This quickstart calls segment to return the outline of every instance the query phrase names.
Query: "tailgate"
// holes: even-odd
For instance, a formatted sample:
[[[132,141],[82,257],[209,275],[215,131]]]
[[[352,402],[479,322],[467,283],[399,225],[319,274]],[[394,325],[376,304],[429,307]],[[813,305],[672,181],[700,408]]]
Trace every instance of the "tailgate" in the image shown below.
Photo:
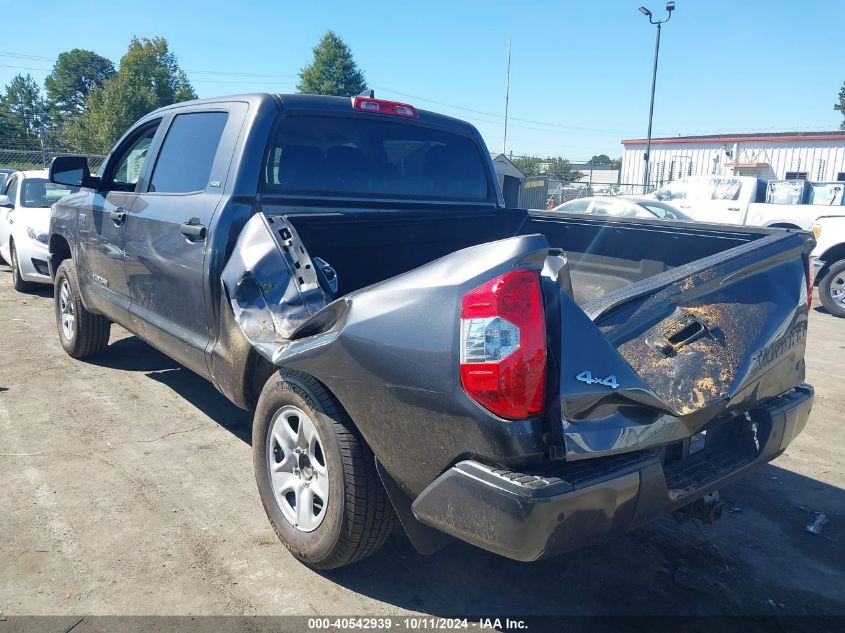
[[[609,294],[581,309],[566,295],[561,292],[561,415],[566,452],[569,459],[621,452],[688,438],[714,420],[744,413],[802,383],[804,376],[804,353],[807,322],[807,257],[813,242],[807,234],[780,232],[672,270]]]

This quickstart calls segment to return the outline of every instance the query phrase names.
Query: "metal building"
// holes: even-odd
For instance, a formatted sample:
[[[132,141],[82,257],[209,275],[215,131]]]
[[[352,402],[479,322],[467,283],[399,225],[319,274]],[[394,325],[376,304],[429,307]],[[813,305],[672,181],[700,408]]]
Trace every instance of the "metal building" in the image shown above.
[[[650,189],[688,175],[748,175],[770,180],[801,178],[812,181],[845,181],[845,131],[746,133],[660,138],[652,139],[649,182]],[[620,181],[628,193],[642,191],[646,139],[630,139],[621,141],[624,148]]]
[[[506,205],[510,207],[516,207],[519,203],[523,181],[526,175],[520,170],[516,166],[508,157],[501,153],[490,152],[490,155],[496,172]]]

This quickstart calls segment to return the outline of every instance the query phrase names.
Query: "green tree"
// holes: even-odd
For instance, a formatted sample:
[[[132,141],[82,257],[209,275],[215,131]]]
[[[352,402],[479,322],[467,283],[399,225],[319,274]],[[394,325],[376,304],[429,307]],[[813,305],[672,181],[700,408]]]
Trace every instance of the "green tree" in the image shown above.
[[[46,104],[41,95],[39,86],[30,75],[16,75],[5,88],[3,94],[0,98],[0,118],[2,122],[0,144],[18,147],[38,147],[40,135],[49,122],[48,120]]]
[[[65,138],[70,146],[77,151],[107,153],[120,136],[137,120],[155,109],[178,102],[196,98],[196,94],[164,38],[143,39],[133,38],[126,53],[121,59],[118,71],[103,81],[100,86],[92,88],[86,98],[83,113],[70,124]]]
[[[540,175],[540,163],[542,159],[531,156],[516,156],[511,157],[511,161],[524,175],[529,176]]]
[[[546,159],[544,166],[545,173],[555,180],[568,181],[575,181],[583,177],[583,173],[572,169],[570,161],[564,158],[554,158]]]
[[[521,156],[510,159],[525,175],[530,176],[545,175],[552,179],[566,181],[575,181],[582,177],[582,173],[572,169],[570,160],[560,157],[541,158],[532,156]]]
[[[611,160],[608,155],[603,154],[593,156],[590,160],[591,165],[606,165],[611,164]]]
[[[51,73],[44,81],[50,115],[55,123],[59,125],[62,121],[81,115],[84,109],[86,98],[91,90],[102,85],[104,81],[114,74],[115,70],[111,61],[91,51],[80,49],[73,49],[59,55]]]
[[[835,104],[834,109],[841,112],[844,117],[845,115],[845,82],[839,92],[839,103]],[[845,130],[845,119],[840,125],[840,129]]]
[[[621,170],[622,162],[622,157],[621,157],[617,159],[614,159],[610,161],[611,169],[617,170]]]
[[[313,61],[299,72],[300,80],[297,89],[302,93],[323,95],[356,96],[366,89],[366,83],[364,75],[357,65],[349,48],[339,36],[329,29],[313,50]]]

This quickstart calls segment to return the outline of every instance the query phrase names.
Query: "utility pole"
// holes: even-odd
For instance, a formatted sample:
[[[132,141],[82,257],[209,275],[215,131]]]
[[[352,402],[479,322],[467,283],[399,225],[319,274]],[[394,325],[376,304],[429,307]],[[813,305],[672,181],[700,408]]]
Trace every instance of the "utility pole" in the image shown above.
[[[507,60],[506,83],[505,106],[504,134],[503,143],[503,148],[502,153],[506,155],[507,147],[507,131],[508,119],[509,97],[509,85],[511,61],[511,39],[509,36],[508,41],[508,55]]]
[[[669,1],[666,5],[668,16],[663,20],[654,20],[652,12],[645,7],[640,7],[639,11],[649,18],[650,23],[657,26],[655,49],[653,67],[649,115],[646,150],[644,156],[644,169],[643,194],[648,193],[649,181],[650,155],[654,102],[661,30],[662,24],[668,22],[675,8],[675,1]]]

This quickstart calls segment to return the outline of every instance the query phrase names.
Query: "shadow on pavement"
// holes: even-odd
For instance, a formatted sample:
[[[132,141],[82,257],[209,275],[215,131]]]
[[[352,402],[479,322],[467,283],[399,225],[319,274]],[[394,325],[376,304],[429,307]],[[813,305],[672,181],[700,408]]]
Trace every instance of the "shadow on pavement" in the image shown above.
[[[357,593],[407,609],[440,616],[617,615],[774,615],[845,614],[845,601],[840,588],[845,585],[845,490],[769,464],[721,491],[726,511],[720,522],[710,526],[693,522],[678,524],[668,516],[642,527],[621,538],[556,558],[532,563],[521,563],[502,558],[457,541],[432,557],[417,554],[399,527],[383,549],[371,558],[347,568],[321,574]],[[133,336],[115,342],[94,362],[99,366],[140,373],[165,385],[244,442],[250,443],[250,413],[235,407],[208,382]],[[819,535],[805,531],[820,511],[829,519]]]
[[[693,522],[679,524],[667,517],[640,528],[619,539],[536,563],[518,563],[457,542],[431,557],[418,555],[404,536],[394,535],[381,552],[358,565],[324,574],[327,578],[361,594],[404,608],[445,617],[539,615],[678,615],[772,615],[845,614],[845,599],[839,590],[845,579],[845,557],[841,554],[845,539],[845,491],[773,466],[767,465],[722,492],[727,510],[719,523],[709,526]],[[815,516],[812,510],[827,512],[829,522],[818,536],[804,531]]]
[[[136,337],[130,336],[110,344],[102,355],[88,361],[92,364],[118,370],[142,373],[148,378],[167,386],[207,416],[247,444],[251,444],[251,413],[238,408],[217,391],[211,383],[178,363]]]

